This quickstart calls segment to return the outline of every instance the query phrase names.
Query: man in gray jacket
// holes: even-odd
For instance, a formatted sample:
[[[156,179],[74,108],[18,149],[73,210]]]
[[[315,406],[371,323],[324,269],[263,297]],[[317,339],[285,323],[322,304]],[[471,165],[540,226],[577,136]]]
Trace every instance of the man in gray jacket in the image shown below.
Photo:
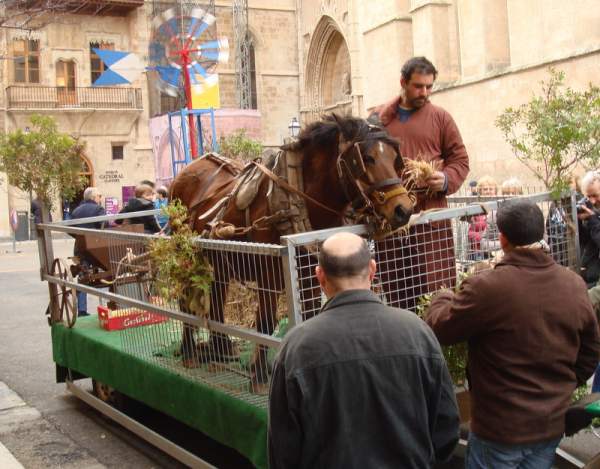
[[[377,269],[365,240],[353,234],[339,233],[323,242],[316,274],[323,291],[329,299],[318,316],[294,327],[286,336],[275,362],[270,392],[268,445],[270,468],[426,468],[450,456],[458,440],[459,418],[451,380],[439,345],[431,330],[414,313],[385,306],[369,287]]]

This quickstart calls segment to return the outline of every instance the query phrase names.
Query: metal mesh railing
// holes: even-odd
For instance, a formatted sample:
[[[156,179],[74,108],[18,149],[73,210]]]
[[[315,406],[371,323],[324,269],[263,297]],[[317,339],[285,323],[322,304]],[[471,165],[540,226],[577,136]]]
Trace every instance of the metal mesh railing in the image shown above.
[[[72,287],[109,300],[99,307],[99,318],[101,325],[119,335],[122,351],[192,380],[198,381],[254,405],[266,407],[269,376],[276,350],[288,325],[285,297],[285,279],[281,254],[285,249],[276,245],[197,239],[193,241],[208,264],[212,279],[209,289],[188,289],[182,296],[175,282],[158,274],[158,260],[151,255],[151,245],[162,237],[135,232],[135,217],[147,216],[151,211],[125,215],[133,223],[126,230],[76,228],[77,223],[89,224],[92,219],[68,221],[48,226],[75,235],[82,254],[76,262],[86,261]],[[124,215],[97,217],[92,220],[110,222]]]
[[[119,334],[123,352],[214,388],[256,406],[266,407],[268,383],[275,353],[288,328],[317,314],[325,300],[314,273],[321,242],[337,231],[350,231],[367,237],[378,268],[373,288],[387,304],[416,311],[423,297],[441,288],[452,288],[464,273],[473,274],[491,267],[502,257],[494,214],[504,199],[495,197],[480,198],[454,197],[449,200],[450,208],[423,214],[407,232],[382,239],[370,238],[364,226],[349,226],[283,237],[284,246],[200,239],[195,240],[210,267],[212,280],[210,290],[195,289],[182,295],[168,279],[157,277],[157,265],[149,253],[149,245],[159,237],[135,232],[73,228],[77,220],[41,226],[73,234],[86,240],[83,245],[91,271],[79,276],[80,283],[64,281],[48,274],[45,278],[55,283],[86,291],[108,300],[104,320],[128,321],[129,327],[114,333]],[[574,196],[553,203],[548,194],[526,196],[539,204],[545,216],[547,241],[557,262],[575,269],[578,263],[577,232]],[[151,212],[100,217],[92,220],[108,220],[146,216]]]
[[[320,245],[325,238],[338,231],[352,231],[368,238],[377,267],[377,273],[373,283],[373,290],[378,293],[387,304],[415,311],[423,297],[442,288],[453,288],[463,274],[471,275],[493,267],[502,257],[496,222],[496,212],[499,205],[509,197],[458,197],[449,199],[450,208],[425,214],[406,233],[396,234],[381,240],[369,238],[364,227],[355,226],[289,236],[284,238],[294,256],[289,256],[295,287],[295,293],[290,304],[298,321],[304,320],[318,313],[324,301],[314,274]],[[577,223],[574,213],[574,197],[569,197],[554,203],[547,192],[535,195],[525,196],[538,203],[545,216],[546,238],[553,258],[559,263],[575,270],[578,264]]]

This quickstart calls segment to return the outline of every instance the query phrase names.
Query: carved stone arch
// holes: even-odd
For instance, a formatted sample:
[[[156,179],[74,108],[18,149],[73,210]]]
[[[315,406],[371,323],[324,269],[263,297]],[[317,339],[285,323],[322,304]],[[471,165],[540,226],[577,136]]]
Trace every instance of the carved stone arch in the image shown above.
[[[326,15],[321,18],[312,35],[306,62],[305,77],[305,108],[308,112],[303,116],[305,122],[315,120],[322,114],[326,112],[337,112],[343,114],[349,113],[351,109],[352,98],[351,81],[351,68],[350,55],[346,40],[340,28],[332,17]]]
[[[89,182],[89,186],[94,186],[94,172],[93,165],[88,157],[84,154],[80,154],[82,169],[79,175],[86,177]]]

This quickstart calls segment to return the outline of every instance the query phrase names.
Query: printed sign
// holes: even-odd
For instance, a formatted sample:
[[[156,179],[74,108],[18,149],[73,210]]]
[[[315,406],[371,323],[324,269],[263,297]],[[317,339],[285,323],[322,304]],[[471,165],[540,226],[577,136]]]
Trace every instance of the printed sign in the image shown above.
[[[122,186],[122,197],[123,207],[126,205],[129,200],[130,199],[135,197],[135,186]]]
[[[107,215],[113,215],[118,213],[119,211],[119,202],[118,204],[119,199],[116,197],[106,197],[105,200],[105,211]]]
[[[118,183],[123,179],[123,175],[120,171],[116,170],[106,170],[103,174],[99,174],[99,179],[100,179],[105,183]]]

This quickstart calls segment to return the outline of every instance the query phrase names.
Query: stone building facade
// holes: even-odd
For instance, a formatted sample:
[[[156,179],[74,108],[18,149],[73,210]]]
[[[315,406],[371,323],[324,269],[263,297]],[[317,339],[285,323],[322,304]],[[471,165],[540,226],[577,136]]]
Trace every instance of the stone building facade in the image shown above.
[[[29,32],[0,27],[0,47],[11,59],[25,47],[25,69],[16,70],[12,60],[0,61],[0,81],[3,91],[0,95],[0,123],[2,131],[25,130],[33,113],[47,114],[55,118],[60,130],[81,139],[86,145],[85,174],[91,184],[97,186],[105,197],[112,197],[122,205],[123,186],[131,186],[143,179],[154,179],[154,161],[148,123],[150,118],[169,110],[154,85],[152,73],[143,73],[131,84],[108,88],[91,86],[93,78],[97,78],[99,62],[94,60],[91,46],[136,53],[145,64],[148,59],[148,45],[152,34],[151,17],[157,2],[164,8],[177,1],[155,2],[151,0],[101,0],[110,7],[111,3],[120,7],[108,8],[105,13],[65,15],[38,30]],[[299,101],[296,1],[292,0],[250,0],[248,7],[248,26],[253,45],[254,63],[253,78],[256,91],[254,106],[260,115],[261,141],[268,146],[278,146],[288,134],[288,122],[298,115]],[[0,238],[11,236],[9,213],[11,209],[29,210],[29,194],[24,194],[8,185],[4,176],[0,174]],[[235,85],[235,59],[232,45],[229,63],[219,65],[221,108],[238,108]],[[214,2],[216,21],[216,34],[233,42],[232,0],[218,1]],[[53,213],[54,219],[62,219],[60,203],[58,200]],[[187,2],[206,7],[205,1]]]
[[[371,108],[392,98],[400,92],[400,66],[411,56],[424,55],[434,62],[440,73],[431,101],[449,110],[457,122],[471,158],[471,180],[490,173],[501,181],[510,176],[518,176],[533,183],[532,177],[516,160],[494,124],[496,117],[507,107],[526,103],[539,88],[539,81],[546,78],[549,65],[566,72],[568,84],[576,89],[585,88],[589,82],[599,83],[600,61],[600,9],[596,0],[576,0],[569,2],[557,0],[358,0],[298,0],[298,30],[300,98],[300,113],[304,123],[328,111],[349,112],[365,117]]]
[[[460,129],[471,157],[471,180],[490,173],[500,180],[515,175],[533,182],[525,169],[516,161],[493,121],[506,107],[528,102],[551,65],[566,72],[568,84],[577,89],[597,81],[600,68],[600,11],[595,0],[366,0],[248,0],[248,32],[252,41],[253,106],[260,116],[262,143],[277,147],[288,134],[288,124],[294,116],[305,124],[332,110],[364,117],[375,106],[394,97],[399,91],[400,69],[404,61],[415,54],[430,57],[440,72],[431,101],[451,112]],[[48,113],[57,119],[60,129],[86,141],[89,182],[99,186],[104,195],[121,198],[121,188],[145,178],[153,179],[154,167],[147,120],[166,111],[149,74],[143,74],[130,86],[119,86],[117,91],[89,91],[94,67],[89,44],[134,52],[147,62],[153,0],[115,0],[115,4],[141,4],[119,15],[69,15],[30,35],[17,30],[0,28],[0,48],[10,58],[15,40],[37,40],[39,68],[17,72],[39,75],[37,83],[16,83],[12,60],[0,61],[0,127],[5,131],[26,127],[31,112]],[[240,107],[237,100],[232,7],[234,0],[214,0],[217,35],[230,38],[231,54],[228,63],[218,66],[221,104],[226,109]],[[0,237],[9,236],[8,215],[9,208],[28,209],[28,198],[9,188],[4,180],[0,185]],[[69,93],[57,94],[62,83],[69,80],[82,89],[76,97]],[[32,90],[38,108],[31,108],[31,96],[25,90]]]

